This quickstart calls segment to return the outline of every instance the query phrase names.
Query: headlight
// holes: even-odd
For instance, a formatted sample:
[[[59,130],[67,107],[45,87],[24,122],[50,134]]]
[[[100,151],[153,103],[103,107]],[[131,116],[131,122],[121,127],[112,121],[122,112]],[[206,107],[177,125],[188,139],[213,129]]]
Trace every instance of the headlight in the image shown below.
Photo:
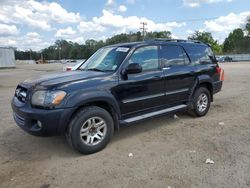
[[[46,91],[36,91],[32,96],[32,101],[31,99],[32,105],[39,106],[44,106],[45,99],[46,95]]]
[[[31,101],[32,105],[46,107],[50,107],[54,106],[59,105],[66,95],[66,92],[62,91],[51,91],[39,90],[41,91],[36,91],[32,96],[32,97]]]

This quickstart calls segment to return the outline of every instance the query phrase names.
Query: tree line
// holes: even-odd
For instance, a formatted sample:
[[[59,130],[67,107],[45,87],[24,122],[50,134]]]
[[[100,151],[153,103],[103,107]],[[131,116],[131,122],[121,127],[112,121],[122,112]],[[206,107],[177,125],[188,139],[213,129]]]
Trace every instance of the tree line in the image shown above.
[[[52,45],[38,52],[30,50],[31,51],[23,51],[15,50],[15,55],[16,59],[25,60],[30,59],[37,60],[41,58],[48,60],[71,59],[86,59],[90,57],[95,51],[104,46],[119,43],[129,42],[142,41],[143,39],[148,40],[156,38],[166,38],[171,39],[171,31],[161,31],[159,32],[147,32],[144,38],[141,32],[132,33],[126,34],[119,34],[109,38],[105,41],[101,40],[97,41],[93,39],[86,40],[84,44],[72,43],[74,42],[63,40],[58,40]],[[250,53],[250,18],[248,18],[247,24],[242,28],[238,28],[232,31],[224,41],[223,44],[219,44],[217,40],[215,40],[210,32],[205,32],[196,31],[187,38],[193,40],[198,40],[210,44],[213,50],[217,54],[233,54]]]

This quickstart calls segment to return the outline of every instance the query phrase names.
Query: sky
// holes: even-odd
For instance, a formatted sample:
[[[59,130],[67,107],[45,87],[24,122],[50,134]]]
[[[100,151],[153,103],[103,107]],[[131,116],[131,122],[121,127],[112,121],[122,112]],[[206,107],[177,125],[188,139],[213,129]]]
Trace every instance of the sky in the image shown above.
[[[116,34],[134,32],[140,31],[141,22],[146,22],[147,31],[162,31],[166,30],[171,31],[173,38],[185,39],[196,30],[211,32],[215,39],[222,43],[224,40],[233,29],[244,26],[247,18],[250,14],[250,0],[42,0],[38,1],[32,0],[0,0],[0,46],[10,46],[18,48],[20,50],[34,50],[38,51],[51,45],[58,39],[62,39],[83,44],[87,39],[104,40]]]

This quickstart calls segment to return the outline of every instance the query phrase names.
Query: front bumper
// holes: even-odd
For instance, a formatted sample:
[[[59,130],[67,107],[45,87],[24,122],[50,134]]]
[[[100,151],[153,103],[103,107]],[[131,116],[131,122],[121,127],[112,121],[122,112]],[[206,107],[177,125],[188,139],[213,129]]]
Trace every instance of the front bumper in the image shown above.
[[[65,131],[68,123],[69,123],[70,118],[73,113],[75,109],[76,108],[55,109],[51,110],[41,109],[36,109],[26,105],[21,106],[19,105],[16,97],[14,97],[12,101],[13,117],[17,125],[27,132],[33,135],[38,136],[50,136],[59,135]],[[42,126],[38,126],[38,121],[40,121]]]

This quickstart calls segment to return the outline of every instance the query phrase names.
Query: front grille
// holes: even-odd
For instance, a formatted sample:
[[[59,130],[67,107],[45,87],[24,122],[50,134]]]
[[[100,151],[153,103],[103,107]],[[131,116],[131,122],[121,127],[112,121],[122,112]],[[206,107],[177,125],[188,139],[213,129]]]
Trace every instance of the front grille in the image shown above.
[[[15,92],[15,95],[19,101],[24,102],[25,102],[26,98],[27,98],[28,92],[26,91],[29,91],[25,88],[19,85],[18,85]]]

